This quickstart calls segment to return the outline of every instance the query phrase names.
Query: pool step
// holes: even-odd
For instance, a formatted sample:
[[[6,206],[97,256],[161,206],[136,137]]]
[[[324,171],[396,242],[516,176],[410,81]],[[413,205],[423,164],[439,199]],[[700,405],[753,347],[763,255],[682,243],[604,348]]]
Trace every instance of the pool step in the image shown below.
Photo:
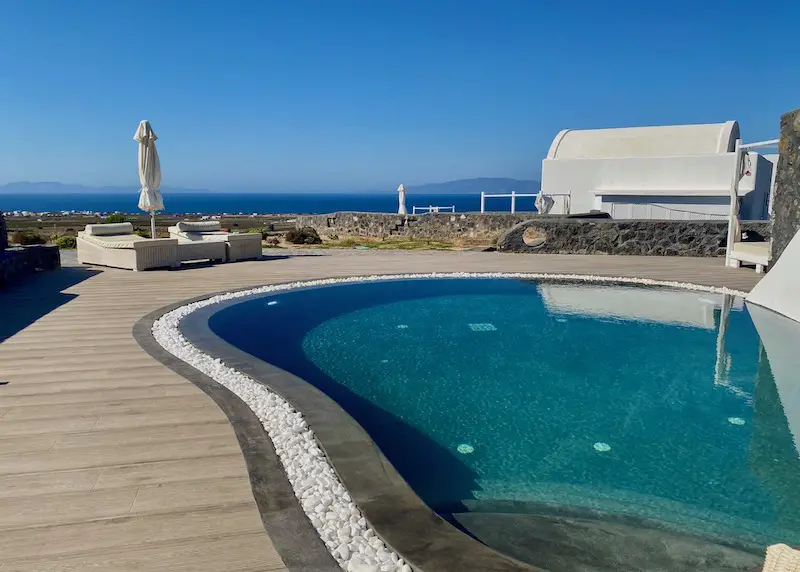
[[[574,484],[549,482],[512,484],[483,479],[476,481],[482,490],[472,492],[475,498],[462,501],[462,505],[470,512],[511,514],[516,513],[543,514],[581,518],[612,519],[621,522],[635,522],[646,527],[658,527],[675,531],[692,530],[706,537],[720,540],[734,538],[744,539],[752,551],[772,543],[777,539],[797,539],[797,534],[790,526],[784,527],[779,523],[767,523],[668,499],[629,491],[592,487]]]
[[[612,522],[596,519],[534,514],[515,514],[476,512],[453,514],[455,519],[463,528],[480,541],[501,552],[538,567],[551,571],[636,572],[655,570],[667,572],[685,572],[696,570],[707,572],[749,572],[761,569],[764,560],[760,553],[737,547],[725,546],[708,540],[622,522]]]

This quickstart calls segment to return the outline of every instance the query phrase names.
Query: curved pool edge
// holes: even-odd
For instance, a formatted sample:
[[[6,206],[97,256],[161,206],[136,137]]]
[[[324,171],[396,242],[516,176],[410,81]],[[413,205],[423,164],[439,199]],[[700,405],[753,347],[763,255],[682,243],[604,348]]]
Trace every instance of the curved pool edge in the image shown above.
[[[577,282],[645,285],[744,295],[739,291],[712,286],[625,277],[606,277],[568,274],[519,273],[432,273],[365,276],[287,283],[205,295],[168,306],[145,316],[134,328],[134,336],[148,353],[197,385],[212,397],[229,417],[241,444],[251,478],[264,525],[283,558],[286,547],[283,536],[294,554],[300,539],[325,552],[334,567],[312,567],[316,570],[339,569],[297,500],[271,441],[252,410],[234,393],[194,367],[171,353],[156,340],[152,330],[157,319],[172,311],[197,302],[204,302],[202,307],[192,309],[182,320],[180,331],[194,347],[241,373],[283,398],[307,420],[330,465],[367,521],[381,538],[416,570],[425,572],[472,569],[492,571],[529,571],[537,569],[491,549],[450,524],[426,506],[405,482],[358,423],[329,397],[305,381],[239,350],[215,335],[207,326],[208,315],[221,309],[222,305],[237,303],[250,294],[285,291],[324,285],[416,278],[518,278],[572,280]],[[273,485],[280,480],[280,502],[293,509],[292,529],[301,533],[286,534],[270,516],[274,499],[266,498],[266,479]],[[261,466],[262,456],[268,457],[269,471]],[[251,422],[239,423],[245,416],[241,409],[247,410]],[[300,552],[309,551],[310,545],[302,545]],[[284,498],[287,488],[292,499]],[[254,440],[253,431],[262,435]],[[251,427],[253,419],[259,431]]]
[[[194,367],[169,352],[157,342],[152,333],[153,324],[164,315],[187,304],[204,300],[219,293],[195,297],[165,306],[146,315],[135,323],[132,332],[134,338],[144,351],[163,365],[193,384],[210,397],[226,416],[235,434],[244,458],[253,495],[263,526],[279,555],[290,572],[305,572],[313,569],[322,572],[340,572],[341,568],[330,553],[312,526],[294,493],[272,443],[263,426],[255,414],[237,395]]]

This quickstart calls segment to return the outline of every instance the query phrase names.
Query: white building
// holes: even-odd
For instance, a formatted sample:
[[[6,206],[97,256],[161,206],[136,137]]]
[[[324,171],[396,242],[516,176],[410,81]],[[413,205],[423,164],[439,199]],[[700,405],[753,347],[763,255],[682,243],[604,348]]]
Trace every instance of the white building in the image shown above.
[[[542,165],[542,193],[555,197],[557,207],[553,212],[579,213],[600,210],[607,212],[615,219],[726,219],[730,210],[730,187],[735,167],[735,145],[740,136],[739,125],[734,120],[718,124],[687,125],[587,130],[563,130],[556,136]],[[764,156],[749,151],[745,160],[745,177],[740,181],[741,220],[768,219],[768,203],[777,155]]]

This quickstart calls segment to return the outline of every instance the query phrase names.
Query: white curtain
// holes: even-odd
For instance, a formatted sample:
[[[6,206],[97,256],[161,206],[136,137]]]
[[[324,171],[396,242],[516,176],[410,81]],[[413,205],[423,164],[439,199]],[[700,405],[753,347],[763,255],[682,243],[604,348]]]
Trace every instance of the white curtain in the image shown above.
[[[551,196],[545,195],[540,191],[535,200],[535,206],[539,214],[548,214],[552,210],[555,201]]]

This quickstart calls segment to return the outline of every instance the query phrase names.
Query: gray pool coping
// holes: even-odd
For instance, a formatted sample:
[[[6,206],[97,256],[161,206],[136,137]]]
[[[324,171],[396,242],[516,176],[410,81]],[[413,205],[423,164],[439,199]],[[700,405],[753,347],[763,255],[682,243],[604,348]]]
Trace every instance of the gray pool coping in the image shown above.
[[[235,433],[244,457],[253,494],[263,526],[288,570],[292,572],[341,572],[341,568],[332,556],[312,526],[295,495],[269,437],[254,412],[232,392],[195,368],[165,350],[152,336],[152,328],[155,321],[166,313],[192,302],[207,299],[206,295],[169,305],[148,314],[133,326],[133,336],[146,352],[167,367],[192,383],[208,395],[226,415]]]
[[[214,334],[207,325],[210,315],[228,306],[245,301],[251,297],[228,300],[195,310],[181,321],[181,333],[198,349],[246,375],[282,397],[304,416],[334,470],[367,521],[384,542],[418,572],[462,572],[466,570],[480,570],[488,572],[532,572],[540,569],[516,560],[488,547],[452,525],[424,504],[386,458],[363,428],[330,397],[306,381],[238,349]],[[227,290],[178,302],[150,313],[135,324],[132,333],[143,349],[156,359],[206,392],[227,415],[237,435],[247,466],[254,495],[264,527],[289,570],[295,572],[341,570],[310,523],[292,489],[270,439],[252,410],[233,393],[193,367],[167,352],[152,336],[152,324],[164,314],[187,304],[234,291]]]

